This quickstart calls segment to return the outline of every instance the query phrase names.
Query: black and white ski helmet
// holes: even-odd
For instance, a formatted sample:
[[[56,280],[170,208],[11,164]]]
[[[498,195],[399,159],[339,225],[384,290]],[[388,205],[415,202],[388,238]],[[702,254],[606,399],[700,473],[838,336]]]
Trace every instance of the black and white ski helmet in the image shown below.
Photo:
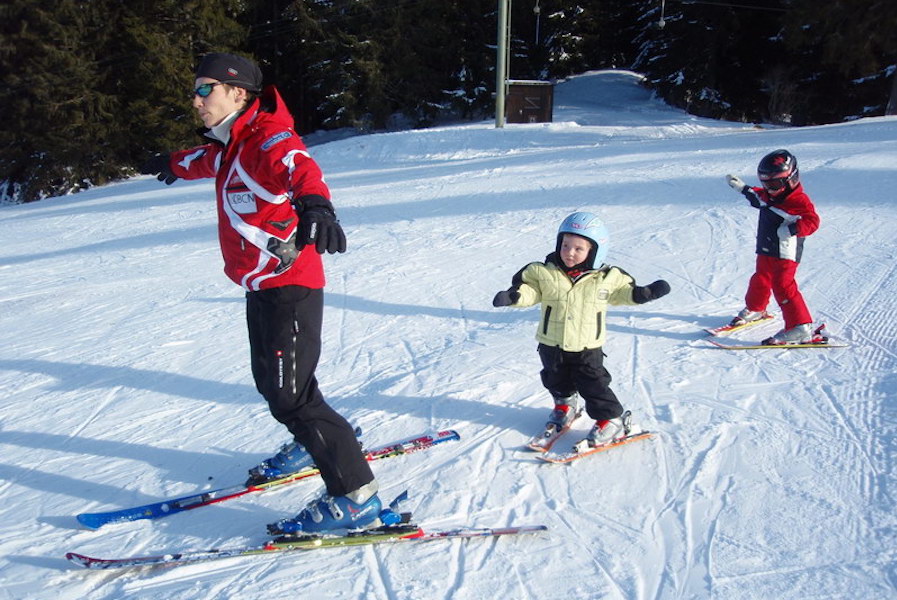
[[[800,183],[798,166],[796,157],[786,149],[779,149],[768,154],[761,159],[757,169],[758,177],[766,190],[774,197],[792,192]]]

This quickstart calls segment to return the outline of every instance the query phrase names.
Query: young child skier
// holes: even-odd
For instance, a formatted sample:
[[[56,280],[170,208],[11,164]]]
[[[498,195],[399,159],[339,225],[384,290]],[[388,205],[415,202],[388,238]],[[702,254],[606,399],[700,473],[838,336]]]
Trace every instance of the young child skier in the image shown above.
[[[780,307],[785,325],[784,329],[761,343],[768,345],[782,345],[824,342],[824,338],[819,330],[814,331],[810,313],[795,280],[796,271],[801,258],[805,238],[818,230],[820,221],[813,204],[801,185],[796,157],[784,148],[768,153],[761,160],[756,171],[763,187],[749,187],[737,176],[729,174],[725,177],[730,186],[744,195],[753,207],[759,209],[756,250],[756,271],[750,279],[745,299],[745,306],[731,322],[732,327],[769,317],[766,309],[772,293]]]
[[[585,401],[585,411],[595,423],[585,441],[589,447],[605,445],[624,435],[623,407],[610,387],[611,377],[603,363],[604,354],[602,349],[606,335],[605,318],[608,305],[632,305],[645,303],[666,295],[671,289],[666,281],[658,280],[647,286],[638,286],[629,274],[617,267],[604,264],[609,246],[608,229],[596,215],[588,212],[575,212],[563,220],[557,233],[555,250],[542,262],[530,263],[513,276],[511,287],[494,295],[493,306],[521,308],[541,304],[541,318],[537,331],[538,351],[542,364],[541,381],[555,401],[546,426],[548,436],[564,431],[581,411],[577,395]]]

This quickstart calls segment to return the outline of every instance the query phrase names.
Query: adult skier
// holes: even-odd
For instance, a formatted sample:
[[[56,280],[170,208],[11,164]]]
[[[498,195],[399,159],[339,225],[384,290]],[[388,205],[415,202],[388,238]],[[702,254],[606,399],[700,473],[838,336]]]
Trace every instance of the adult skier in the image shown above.
[[[233,54],[213,53],[205,55],[196,69],[192,105],[202,123],[206,144],[153,157],[140,170],[170,184],[179,179],[214,178],[219,238],[226,276],[246,290],[246,309],[253,378],[275,419],[285,425],[293,439],[275,454],[250,471],[250,481],[262,481],[295,472],[313,461],[319,469],[327,491],[293,518],[279,524],[283,530],[312,532],[377,526],[382,508],[376,481],[349,423],[324,401],[315,374],[321,348],[324,274],[321,255],[346,251],[346,241],[320,170],[294,128],[294,121],[274,86],[262,87],[262,73],[254,61]]]

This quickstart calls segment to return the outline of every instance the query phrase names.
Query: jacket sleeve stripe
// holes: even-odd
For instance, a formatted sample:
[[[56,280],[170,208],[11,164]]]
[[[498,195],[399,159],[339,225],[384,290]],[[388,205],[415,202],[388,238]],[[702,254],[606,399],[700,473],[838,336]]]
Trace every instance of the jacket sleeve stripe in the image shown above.
[[[261,229],[253,226],[245,222],[233,209],[230,205],[226,196],[226,191],[221,191],[225,196],[222,200],[222,205],[228,217],[231,227],[237,231],[240,235],[262,251],[265,262],[273,256],[267,249],[268,241],[270,237],[275,237]],[[255,182],[244,178],[244,174],[237,160],[231,170],[237,170],[246,185],[255,193],[255,188],[261,188]],[[286,241],[292,233],[292,231],[286,231],[287,235],[283,238],[277,238]]]
[[[273,272],[266,275],[259,276],[259,274],[263,272],[267,265],[270,256],[265,252],[259,254],[258,264],[255,269],[247,273],[242,277],[241,284],[245,289],[252,291],[258,291],[261,287],[261,282],[271,277],[275,276]]]
[[[288,168],[288,170],[291,177],[296,167],[295,156],[298,154],[306,158],[311,159],[310,154],[306,151],[295,149],[287,153],[280,161]]]
[[[246,186],[258,197],[272,204],[281,204],[289,200],[289,194],[274,194],[265,189],[262,185],[255,181],[242,165],[238,157],[234,164],[235,169]]]

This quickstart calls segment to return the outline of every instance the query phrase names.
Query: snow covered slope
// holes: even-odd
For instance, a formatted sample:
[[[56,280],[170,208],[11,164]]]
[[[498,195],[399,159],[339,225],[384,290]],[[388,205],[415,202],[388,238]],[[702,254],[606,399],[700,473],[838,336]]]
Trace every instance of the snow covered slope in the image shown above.
[[[77,529],[74,514],[126,506],[232,483],[286,439],[251,384],[241,291],[220,272],[211,182],[179,182],[167,188],[148,176],[70,196],[0,210],[0,598],[71,600],[127,598],[177,600],[291,597],[404,599],[561,598],[881,598],[897,596],[897,255],[897,118],[880,118],[822,127],[775,129],[697,119],[652,99],[631,72],[594,72],[559,84],[554,123],[495,127],[491,122],[352,138],[312,148],[328,178],[349,242],[349,253],[329,258],[321,384],[329,400],[377,445],[430,429],[457,428],[462,442],[374,465],[385,499],[409,488],[418,521],[434,527],[547,524],[547,535],[331,550],[167,569],[90,573],[63,561],[67,550],[108,557],[264,541],[264,524],[298,511],[320,489],[317,481],[164,519],[115,525],[93,533]],[[616,393],[656,437],[564,467],[539,463],[519,447],[541,426],[552,404],[539,381],[534,335],[537,310],[492,309],[491,298],[520,267],[549,253],[559,221],[575,209],[600,212],[613,235],[609,258],[644,284],[664,277],[674,291],[655,303],[611,310],[606,354]],[[797,154],[806,190],[817,204],[823,227],[808,240],[798,278],[814,316],[851,349],[726,352],[703,342],[701,328],[723,323],[739,308],[753,264],[754,210],[723,181],[729,171],[751,182],[760,156],[782,146]],[[756,340],[782,326],[778,321],[741,336]],[[589,429],[584,419],[569,440]]]

